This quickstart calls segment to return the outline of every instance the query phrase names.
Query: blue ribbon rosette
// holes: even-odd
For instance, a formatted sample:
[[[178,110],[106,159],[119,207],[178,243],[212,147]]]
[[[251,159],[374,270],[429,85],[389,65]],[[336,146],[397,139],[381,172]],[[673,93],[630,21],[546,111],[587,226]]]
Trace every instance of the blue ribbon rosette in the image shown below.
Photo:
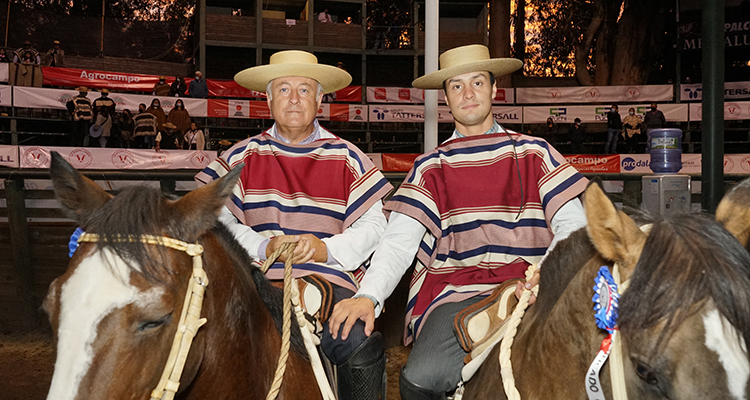
[[[70,238],[68,246],[69,248],[69,258],[73,258],[72,257],[78,246],[79,245],[78,240],[80,236],[85,232],[82,228],[78,227],[73,233]]]
[[[610,334],[615,331],[617,323],[619,303],[619,295],[617,286],[607,266],[601,266],[595,279],[595,284],[593,288],[595,293],[592,299],[594,303],[594,307],[596,323],[599,328],[607,330]]]

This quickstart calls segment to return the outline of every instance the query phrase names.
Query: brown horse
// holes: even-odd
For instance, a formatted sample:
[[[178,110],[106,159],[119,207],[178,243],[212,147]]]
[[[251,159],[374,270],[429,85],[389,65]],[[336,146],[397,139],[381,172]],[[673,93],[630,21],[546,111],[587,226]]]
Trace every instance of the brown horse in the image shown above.
[[[596,326],[592,306],[594,279],[600,267],[618,263],[623,281],[631,277],[630,286],[620,299],[619,322],[627,396],[631,399],[748,399],[750,368],[746,344],[750,336],[750,255],[730,232],[708,216],[695,214],[641,222],[653,224],[648,234],[641,231],[635,221],[616,208],[596,185],[591,185],[584,196],[588,226],[560,242],[550,255],[543,269],[538,300],[529,309],[520,326],[512,349],[511,357],[517,388],[522,399],[586,399],[587,371],[607,333]],[[466,387],[464,399],[504,399],[505,395],[500,378],[498,358],[499,346],[498,345]],[[748,226],[748,202],[741,203],[730,194],[723,202],[723,213],[719,220],[733,220],[728,215],[735,215],[736,228],[728,228],[740,238]],[[600,374],[604,398],[613,399],[609,372],[610,360]]]
[[[58,199],[70,211],[85,230],[111,240],[106,242],[82,243],[72,258],[67,272],[52,283],[44,305],[56,336],[57,355],[54,374],[48,396],[50,400],[97,399],[147,399],[159,381],[175,335],[193,263],[192,257],[184,252],[153,244],[118,242],[113,239],[119,235],[134,237],[145,235],[163,236],[203,245],[203,265],[211,283],[206,290],[201,316],[209,320],[198,332],[188,356],[177,395],[178,399],[264,399],[271,385],[280,347],[281,290],[273,288],[226,229],[216,224],[219,212],[236,181],[238,170],[177,200],[166,198],[158,190],[141,187],[130,187],[113,197],[76,171],[54,152],[50,171]],[[299,335],[295,334],[279,399],[314,399],[320,396]]]

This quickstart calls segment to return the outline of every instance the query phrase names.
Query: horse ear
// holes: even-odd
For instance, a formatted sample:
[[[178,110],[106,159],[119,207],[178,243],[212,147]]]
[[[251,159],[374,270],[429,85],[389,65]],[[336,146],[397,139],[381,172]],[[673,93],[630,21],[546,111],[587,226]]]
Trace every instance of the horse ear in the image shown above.
[[[598,184],[590,184],[585,193],[584,200],[586,215],[588,220],[587,231],[591,241],[600,254],[605,258],[619,263],[622,269],[623,280],[627,279],[639,258],[647,236],[642,232],[634,221],[624,213],[616,208]]]
[[[82,222],[85,217],[101,207],[113,197],[91,180],[85,177],[71,166],[59,153],[52,151],[51,158],[50,175],[57,198],[64,207],[75,214],[77,221]]]
[[[197,238],[202,233],[211,228],[217,220],[219,214],[227,199],[232,193],[236,185],[244,164],[240,164],[235,167],[225,176],[206,185],[192,191],[176,202],[172,206],[181,220],[185,223],[181,228],[186,236],[192,238]]]
[[[750,235],[750,178],[744,180],[738,184],[728,193],[723,197],[716,210],[716,221],[720,223],[731,233],[738,239],[743,246],[747,246]]]

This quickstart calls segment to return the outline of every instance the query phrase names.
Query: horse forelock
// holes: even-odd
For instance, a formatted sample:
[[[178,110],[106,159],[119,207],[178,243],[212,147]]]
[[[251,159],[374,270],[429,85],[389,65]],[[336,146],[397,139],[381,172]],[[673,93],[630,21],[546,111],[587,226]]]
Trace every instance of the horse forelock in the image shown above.
[[[160,190],[143,186],[131,186],[124,189],[116,196],[99,209],[87,216],[81,223],[87,232],[97,234],[104,239],[96,243],[97,249],[111,249],[132,270],[140,274],[148,280],[169,286],[173,284],[166,278],[172,274],[166,247],[149,245],[139,242],[127,242],[112,239],[123,236],[134,237],[145,235],[167,236],[179,240],[192,241],[196,238],[186,238],[181,227],[190,221],[181,221],[180,215],[175,215],[174,211],[169,205],[172,200],[164,195]]]
[[[98,336],[98,329],[100,322],[113,312],[132,304],[143,306],[159,298],[163,290],[159,288],[144,290],[133,285],[130,278],[132,272],[125,262],[109,249],[105,249],[93,253],[82,259],[65,281],[59,283],[59,302],[57,309],[57,356],[55,364],[55,370],[47,399],[64,400],[76,399],[82,381],[87,374],[95,358],[94,344]],[[53,296],[58,294],[52,291]]]
[[[746,342],[750,339],[750,255],[736,239],[710,216],[702,214],[691,214],[662,219],[654,222],[632,276],[629,288],[620,301],[619,326],[624,333],[652,328],[661,323],[665,325],[658,339],[654,342],[652,351],[657,354],[663,342],[669,338],[685,319],[701,309],[701,305],[712,299],[716,308],[736,330],[738,338]]]

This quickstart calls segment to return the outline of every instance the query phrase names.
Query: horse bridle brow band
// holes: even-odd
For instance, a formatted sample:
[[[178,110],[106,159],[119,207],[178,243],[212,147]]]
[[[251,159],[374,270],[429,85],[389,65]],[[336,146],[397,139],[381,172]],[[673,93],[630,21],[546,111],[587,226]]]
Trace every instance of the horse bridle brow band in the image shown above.
[[[124,242],[139,243],[158,245],[184,252],[193,257],[192,277],[185,296],[180,318],[171,349],[160,380],[157,386],[151,393],[151,400],[173,400],[179,387],[179,380],[182,373],[194,338],[199,328],[208,321],[204,318],[200,318],[203,302],[204,292],[209,282],[202,263],[203,246],[199,244],[192,244],[168,237],[149,235],[118,235],[111,238],[101,237],[97,234],[85,233],[78,239],[78,243],[85,242],[120,243]]]

